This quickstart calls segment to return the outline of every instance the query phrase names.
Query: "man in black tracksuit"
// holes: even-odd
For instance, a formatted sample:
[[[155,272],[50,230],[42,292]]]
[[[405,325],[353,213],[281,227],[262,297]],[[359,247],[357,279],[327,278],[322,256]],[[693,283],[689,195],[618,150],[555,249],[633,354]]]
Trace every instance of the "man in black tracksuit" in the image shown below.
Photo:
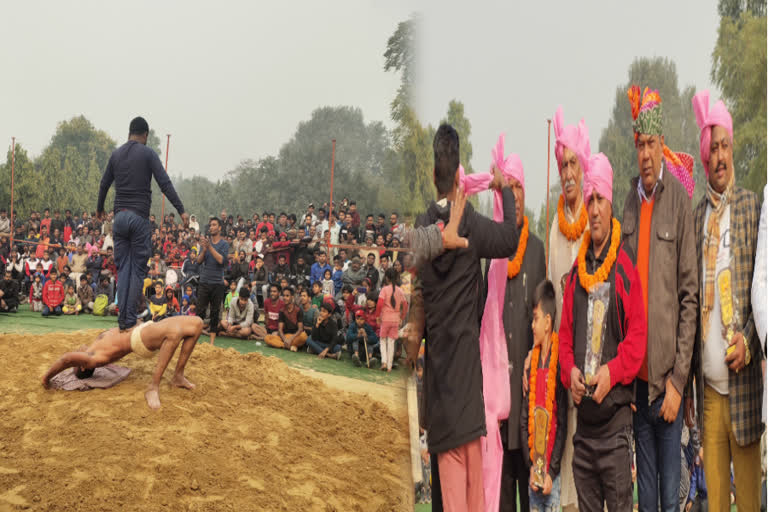
[[[514,194],[497,169],[491,187],[502,190],[504,223],[497,223],[479,214],[468,203],[458,230],[459,235],[469,239],[469,247],[445,253],[423,266],[419,274],[423,285],[426,336],[425,379],[426,422],[430,453],[437,454],[443,500],[447,510],[481,510],[483,505],[482,466],[480,438],[486,434],[482,373],[479,346],[482,276],[480,258],[507,258],[516,252],[518,239]],[[440,223],[447,224],[450,214],[449,200],[454,200],[459,184],[459,140],[457,132],[450,125],[442,125],[436,134],[433,145],[435,160],[434,178],[439,200],[431,204],[426,212],[417,221],[418,226]]]

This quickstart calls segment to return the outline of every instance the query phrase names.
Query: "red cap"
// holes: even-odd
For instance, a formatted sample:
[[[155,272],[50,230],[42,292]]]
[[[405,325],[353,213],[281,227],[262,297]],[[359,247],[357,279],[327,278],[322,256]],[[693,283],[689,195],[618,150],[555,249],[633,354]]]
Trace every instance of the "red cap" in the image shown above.
[[[364,316],[364,311],[362,310],[357,310],[355,314],[355,316],[359,318],[363,318]]]

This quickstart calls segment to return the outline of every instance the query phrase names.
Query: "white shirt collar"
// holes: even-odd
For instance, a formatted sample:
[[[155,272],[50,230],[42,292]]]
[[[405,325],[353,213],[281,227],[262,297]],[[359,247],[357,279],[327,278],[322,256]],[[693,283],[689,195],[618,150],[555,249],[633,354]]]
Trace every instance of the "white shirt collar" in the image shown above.
[[[642,179],[638,179],[638,185],[637,187],[640,200],[648,202],[655,196],[655,192],[658,186],[658,183],[661,181],[664,169],[664,165],[663,160],[660,171],[659,176],[649,197],[645,192],[644,188],[642,184]]]

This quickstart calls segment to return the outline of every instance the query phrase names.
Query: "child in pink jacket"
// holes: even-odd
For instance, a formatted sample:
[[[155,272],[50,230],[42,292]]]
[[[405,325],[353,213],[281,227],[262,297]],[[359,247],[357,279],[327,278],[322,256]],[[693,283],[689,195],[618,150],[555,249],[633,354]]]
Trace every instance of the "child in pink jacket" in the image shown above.
[[[376,313],[377,321],[380,326],[380,347],[382,358],[381,370],[391,372],[395,351],[395,342],[398,338],[398,333],[407,316],[408,304],[403,290],[398,286],[398,272],[393,268],[388,268],[385,274],[384,284],[379,294]]]

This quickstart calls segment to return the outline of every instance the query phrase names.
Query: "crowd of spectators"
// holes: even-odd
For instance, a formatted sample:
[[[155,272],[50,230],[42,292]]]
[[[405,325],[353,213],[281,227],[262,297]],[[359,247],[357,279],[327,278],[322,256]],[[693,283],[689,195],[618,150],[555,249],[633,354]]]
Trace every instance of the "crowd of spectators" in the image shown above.
[[[228,288],[219,329],[221,335],[258,340],[276,348],[305,349],[322,357],[341,359],[345,348],[355,365],[375,366],[381,361],[381,370],[391,370],[401,352],[399,345],[392,346],[405,317],[411,292],[411,255],[401,248],[407,229],[397,213],[360,216],[355,201],[344,200],[330,209],[326,203],[316,210],[312,203],[302,214],[265,212],[247,217],[220,212],[222,235],[229,245],[225,283]],[[95,214],[52,211],[32,212],[27,220],[10,219],[6,209],[0,209],[0,262],[5,270],[0,286],[0,311],[16,312],[23,303],[44,316],[91,314],[114,315],[118,309],[115,292],[117,275],[113,252],[112,229],[113,213],[100,222]],[[200,269],[196,257],[207,232],[207,223],[191,214],[189,225],[184,227],[171,212],[159,221],[151,214],[153,256],[150,260],[140,316],[146,320],[181,314],[196,315]],[[383,315],[387,337],[383,347],[380,341]],[[383,294],[388,301],[379,301],[379,294],[384,286],[393,286]],[[347,247],[328,249],[328,243]],[[396,296],[398,311],[393,312]]]

